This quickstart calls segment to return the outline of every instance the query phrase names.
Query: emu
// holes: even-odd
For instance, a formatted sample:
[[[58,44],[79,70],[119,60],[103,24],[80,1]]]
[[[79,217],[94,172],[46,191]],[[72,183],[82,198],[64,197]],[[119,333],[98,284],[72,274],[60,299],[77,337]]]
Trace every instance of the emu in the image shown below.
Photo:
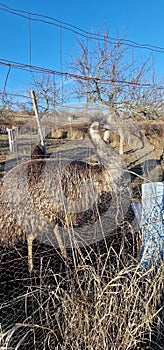
[[[118,111],[112,110],[107,119],[107,123],[110,130],[118,134],[120,138],[120,141],[119,154],[122,155],[124,154],[124,141],[126,140],[129,145],[134,149],[132,150],[143,148],[145,143],[144,137],[138,126],[131,120],[127,119],[125,112],[120,115],[119,115]],[[107,130],[104,136],[105,141],[108,141],[110,134],[108,130]]]
[[[41,146],[37,145],[36,145],[33,150],[31,154],[31,159],[43,159],[45,157],[45,153]]]
[[[4,180],[4,185],[7,190],[6,204],[7,206],[6,216],[2,219],[2,231],[1,240],[5,245],[9,241],[13,243],[17,238],[26,239],[28,247],[28,264],[30,273],[33,269],[32,247],[34,239],[40,237],[49,239],[54,235],[64,258],[66,258],[66,249],[64,245],[59,231],[59,227],[63,227],[68,229],[80,227],[99,218],[100,213],[108,208],[110,198],[112,192],[120,191],[120,185],[125,174],[125,167],[121,159],[113,148],[102,139],[101,132],[102,127],[99,122],[93,122],[90,128],[90,138],[100,162],[100,164],[95,164],[79,161],[73,161],[68,164],[68,160],[42,159],[37,158],[43,156],[42,152],[37,148],[33,154],[33,159],[18,165],[7,173]],[[4,222],[7,218],[10,223],[7,228],[7,232],[5,232]],[[35,158],[37,151],[40,151],[36,160]],[[16,221],[18,227],[14,226]]]

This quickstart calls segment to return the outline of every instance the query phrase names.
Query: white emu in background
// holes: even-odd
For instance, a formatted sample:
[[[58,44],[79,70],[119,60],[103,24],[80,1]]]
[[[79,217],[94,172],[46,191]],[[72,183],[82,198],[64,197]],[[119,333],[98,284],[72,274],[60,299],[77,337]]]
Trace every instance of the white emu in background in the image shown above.
[[[126,112],[122,112],[121,114],[113,110],[112,110],[108,116],[107,119],[107,123],[110,130],[119,135],[120,139],[119,155],[123,155],[124,153],[124,142],[126,141],[131,147],[134,150],[140,149],[144,147],[144,138],[139,128],[131,119],[127,118]],[[108,142],[110,135],[110,133],[107,129],[104,135],[104,140]]]
[[[97,221],[99,217],[99,210],[106,200],[104,193],[120,193],[120,184],[124,184],[123,178],[127,181],[125,165],[111,145],[106,143],[101,135],[101,126],[99,122],[93,122],[90,128],[90,137],[100,164],[92,165],[94,164],[79,161],[65,162],[51,158],[52,159],[34,159],[18,165],[8,172],[5,177],[4,184],[7,190],[6,213],[8,220],[12,225],[12,230],[9,224],[6,232],[3,226],[3,216],[1,222],[2,229],[1,240],[4,245],[8,241],[13,243],[19,238],[27,239],[28,249],[28,257],[29,271],[33,271],[33,263],[32,248],[34,239],[40,237],[44,241],[44,235],[49,239],[54,235],[63,256],[66,257],[66,251],[59,229],[61,227],[68,229],[80,227],[86,224],[86,216],[88,222],[93,220],[94,215]],[[19,226],[19,230],[16,229],[15,221],[17,221]]]

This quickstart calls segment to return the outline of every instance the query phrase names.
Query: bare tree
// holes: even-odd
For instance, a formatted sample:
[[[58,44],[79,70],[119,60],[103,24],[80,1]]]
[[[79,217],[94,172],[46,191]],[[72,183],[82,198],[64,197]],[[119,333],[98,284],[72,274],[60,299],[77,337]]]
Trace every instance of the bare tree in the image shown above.
[[[46,112],[52,110],[54,110],[61,99],[60,94],[61,94],[61,90],[59,84],[55,78],[53,74],[41,74],[43,75],[38,75],[36,76],[32,75],[32,81],[30,81],[30,89],[27,89],[29,93],[29,90],[34,89],[36,95],[37,103],[38,101],[38,106],[40,110]]]
[[[151,113],[155,111],[161,107],[163,99],[162,96],[163,90],[159,90],[159,85],[155,76],[154,67],[154,63],[151,63],[151,56],[147,58],[143,61],[135,59],[134,54],[131,48],[125,45],[124,38],[122,39],[117,36],[117,40],[113,41],[109,39],[107,31],[100,37],[99,41],[94,35],[92,38],[81,40],[77,40],[79,50],[77,56],[71,58],[71,70],[85,78],[83,79],[79,79],[75,85],[74,90],[77,97],[85,99],[88,102],[97,102],[107,107],[117,110],[131,110],[134,116],[136,112],[145,115],[149,111],[151,105]]]
[[[136,59],[132,50],[128,45],[125,45],[125,41],[118,36],[116,40],[109,39],[108,32],[105,32],[103,35],[99,36],[99,40],[94,36],[88,39],[81,40],[77,40],[79,50],[77,56],[72,58],[71,67],[75,73],[80,75],[85,78],[77,80],[74,88],[74,92],[77,97],[81,99],[85,99],[87,103],[91,102],[98,103],[105,106],[109,112],[107,120],[114,131],[120,135],[120,154],[123,154],[124,140],[130,142],[129,132],[133,137],[138,145],[143,148],[143,139],[133,122],[129,126],[129,118],[140,117],[156,118],[162,114],[163,96],[163,91],[159,85],[155,74],[154,61],[151,55],[144,60]],[[109,136],[108,130],[105,135],[105,141]]]

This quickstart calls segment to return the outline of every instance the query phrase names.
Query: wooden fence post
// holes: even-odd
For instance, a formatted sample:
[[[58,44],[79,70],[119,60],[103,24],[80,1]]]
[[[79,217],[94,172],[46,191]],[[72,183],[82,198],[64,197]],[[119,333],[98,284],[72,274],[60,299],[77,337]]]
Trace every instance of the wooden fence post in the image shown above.
[[[44,140],[43,133],[40,121],[40,116],[39,118],[37,103],[35,94],[34,90],[31,90],[31,96],[33,104],[33,109],[35,113],[36,118],[38,127],[38,133],[40,141],[41,147],[42,145],[42,150],[43,150],[45,154],[46,152],[46,150]]]

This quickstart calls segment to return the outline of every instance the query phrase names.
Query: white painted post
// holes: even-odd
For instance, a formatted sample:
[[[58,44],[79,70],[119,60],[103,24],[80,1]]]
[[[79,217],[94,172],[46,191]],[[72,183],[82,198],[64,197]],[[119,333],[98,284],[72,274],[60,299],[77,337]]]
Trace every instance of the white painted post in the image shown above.
[[[153,264],[158,265],[164,258],[164,199],[164,183],[160,182],[148,183],[142,184],[142,208],[141,227],[143,236],[143,240],[141,256],[141,266],[145,268],[149,268]]]
[[[150,268],[153,265],[158,266],[164,258],[164,182],[152,182],[148,183],[142,184],[142,203],[138,204],[132,203],[131,205],[135,214],[135,215],[139,222],[142,234],[142,243],[141,260],[140,262],[141,268],[146,269]]]
[[[8,133],[9,147],[11,153],[16,152],[17,147],[15,146],[17,146],[16,143],[16,129],[14,126],[11,128],[6,128],[6,129]]]

